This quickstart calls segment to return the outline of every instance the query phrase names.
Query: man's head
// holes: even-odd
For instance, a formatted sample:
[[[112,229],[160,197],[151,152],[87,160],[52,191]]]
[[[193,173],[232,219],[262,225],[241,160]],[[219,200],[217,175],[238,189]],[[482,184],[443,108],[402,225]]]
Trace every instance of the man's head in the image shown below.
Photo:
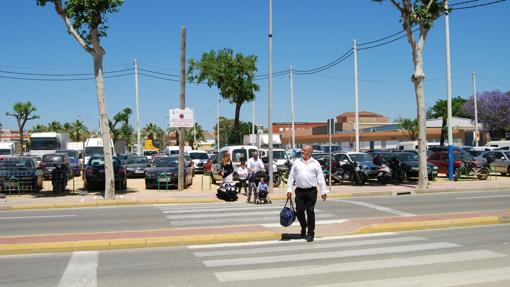
[[[304,160],[308,160],[312,156],[313,150],[312,146],[308,145],[307,145],[302,148],[302,157]]]
[[[252,157],[256,160],[258,159],[258,151],[253,151],[252,153]]]

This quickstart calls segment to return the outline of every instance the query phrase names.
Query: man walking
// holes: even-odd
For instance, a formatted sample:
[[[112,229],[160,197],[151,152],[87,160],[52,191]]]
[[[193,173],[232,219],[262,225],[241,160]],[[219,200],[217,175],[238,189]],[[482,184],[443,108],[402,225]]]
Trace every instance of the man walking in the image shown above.
[[[302,157],[294,161],[289,175],[288,182],[287,198],[292,200],[292,186],[296,185],[295,191],[296,195],[295,200],[297,217],[301,227],[301,237],[306,239],[309,243],[314,240],[315,230],[315,214],[314,209],[317,198],[317,185],[319,185],[322,199],[325,201],[329,192],[326,185],[322,169],[320,163],[312,157],[313,149],[309,144],[302,149]]]
[[[247,201],[249,204],[251,197],[252,193],[254,202],[256,201],[256,196],[257,188],[259,181],[257,177],[257,173],[260,171],[265,171],[265,169],[264,165],[262,161],[258,156],[258,151],[253,151],[252,154],[252,158],[249,159],[247,163],[247,167],[250,174],[249,178],[248,195]]]

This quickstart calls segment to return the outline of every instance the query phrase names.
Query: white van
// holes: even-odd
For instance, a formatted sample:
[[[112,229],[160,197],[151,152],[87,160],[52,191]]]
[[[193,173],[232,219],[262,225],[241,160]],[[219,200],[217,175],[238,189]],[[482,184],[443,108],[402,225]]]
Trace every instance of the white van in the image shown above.
[[[13,142],[0,142],[0,155],[14,155],[15,153],[15,143]]]
[[[401,142],[397,144],[396,149],[400,151],[405,150],[418,150],[418,141],[408,141],[404,142]],[[436,147],[440,145],[440,143],[438,142],[427,142],[427,150],[431,147]]]
[[[103,139],[101,138],[88,138],[85,143],[84,156],[84,160],[83,164],[87,164],[91,156],[97,154],[103,155]],[[115,155],[114,148],[113,140],[111,140],[112,155]]]
[[[167,146],[165,149],[165,154],[170,155],[175,155],[179,154],[179,146]],[[189,146],[184,146],[184,150],[185,154],[188,152],[192,151],[192,148]]]
[[[489,147],[491,147],[495,149],[502,150],[506,150],[510,149],[510,141],[506,140],[502,141],[490,141],[484,146]]]
[[[227,151],[231,156],[232,162],[235,170],[240,164],[240,161],[243,157],[247,161],[251,156],[253,151],[258,151],[258,148],[256,146],[246,145],[241,145],[237,146],[227,146],[220,149],[215,161],[212,165],[211,170],[211,175],[212,183],[216,185],[216,181],[221,181],[224,179],[218,173],[218,171],[221,167],[221,161],[223,160],[223,156]]]

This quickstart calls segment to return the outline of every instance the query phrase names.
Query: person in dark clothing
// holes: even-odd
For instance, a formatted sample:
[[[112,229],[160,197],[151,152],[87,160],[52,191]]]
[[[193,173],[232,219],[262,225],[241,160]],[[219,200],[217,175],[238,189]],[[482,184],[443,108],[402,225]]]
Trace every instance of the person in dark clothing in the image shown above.
[[[302,158],[295,160],[289,174],[288,183],[287,198],[292,200],[293,185],[297,185],[295,190],[296,196],[295,200],[296,206],[296,214],[301,227],[301,237],[306,238],[307,242],[312,242],[314,240],[315,232],[315,214],[314,209],[317,198],[317,185],[319,185],[322,199],[326,201],[328,191],[320,163],[312,157],[313,148],[307,144],[302,150]]]
[[[233,178],[234,170],[230,155],[228,152],[225,152],[222,160],[221,165],[220,173],[223,178],[223,182],[226,183],[233,183]]]

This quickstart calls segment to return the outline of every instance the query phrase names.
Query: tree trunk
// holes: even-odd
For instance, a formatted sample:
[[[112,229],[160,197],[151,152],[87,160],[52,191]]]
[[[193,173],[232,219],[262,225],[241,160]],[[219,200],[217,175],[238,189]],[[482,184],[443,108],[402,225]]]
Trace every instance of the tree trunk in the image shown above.
[[[240,112],[242,104],[243,103],[236,103],[235,110],[235,114],[234,125],[233,129],[230,133],[230,142],[232,142],[234,144],[241,144],[240,135]]]
[[[419,178],[417,188],[419,190],[424,190],[428,188],[428,174],[427,169],[426,146],[427,142],[426,135],[426,122],[425,99],[423,83],[425,76],[423,69],[423,45],[415,45],[413,51],[414,72],[412,78],[414,84],[417,103],[418,132],[418,143],[419,165]]]
[[[441,132],[440,141],[440,146],[444,146],[445,138],[446,134],[445,136],[445,130],[447,122],[447,117],[444,117],[443,115],[442,120]]]
[[[115,194],[115,185],[113,165],[111,139],[104,93],[103,63],[104,51],[92,53],[94,64],[94,70],[96,82],[96,90],[100,120],[100,125],[103,144],[103,148],[105,163],[105,186],[104,199],[113,199]]]

